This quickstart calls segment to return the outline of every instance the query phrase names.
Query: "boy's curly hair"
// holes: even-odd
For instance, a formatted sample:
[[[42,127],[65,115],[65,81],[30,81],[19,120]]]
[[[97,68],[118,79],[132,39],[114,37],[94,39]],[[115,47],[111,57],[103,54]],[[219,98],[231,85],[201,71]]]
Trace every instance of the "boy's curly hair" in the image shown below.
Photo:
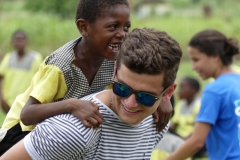
[[[129,4],[127,0],[80,0],[77,7],[76,12],[76,21],[81,18],[84,19],[90,23],[94,23],[98,17],[104,16],[108,13],[111,8],[117,5],[125,5],[129,7]]]

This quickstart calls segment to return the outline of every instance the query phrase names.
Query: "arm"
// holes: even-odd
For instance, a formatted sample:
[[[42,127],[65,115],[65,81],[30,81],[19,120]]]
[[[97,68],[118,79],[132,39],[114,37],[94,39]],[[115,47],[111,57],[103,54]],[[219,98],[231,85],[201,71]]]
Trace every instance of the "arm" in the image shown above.
[[[76,117],[81,120],[83,124],[87,127],[91,127],[96,128],[102,123],[103,118],[101,114],[99,113],[98,108],[94,103],[73,98],[70,99],[57,102],[42,104],[39,101],[32,97],[29,97],[29,98],[23,109],[21,113],[21,118],[22,122],[26,125],[31,125],[36,124],[52,116],[53,116],[64,113],[71,113]]]
[[[57,67],[52,66],[50,65],[46,65],[44,61],[38,71],[34,76],[31,83],[30,87],[25,92],[21,102],[15,104],[22,105],[18,107],[23,107],[20,117],[22,121],[25,125],[29,125],[36,124],[49,117],[64,113],[71,113],[81,120],[85,126],[90,127],[98,127],[98,124],[102,122],[102,117],[98,111],[98,107],[92,103],[73,98],[56,102],[51,102],[55,100],[61,99],[65,96],[68,90],[64,75],[61,70]]]
[[[24,160],[31,160],[31,158],[27,152],[24,146],[23,140],[22,140],[19,142],[11,148],[4,154],[0,157],[0,160],[8,160],[12,159],[13,160],[13,159]]]
[[[173,114],[173,105],[172,105],[170,100],[177,85],[176,86],[176,83],[173,84],[167,88],[167,89],[158,108],[157,109],[154,113],[153,116],[154,117],[156,122],[157,122],[156,128],[158,132],[162,131],[164,128],[168,123]]]
[[[8,112],[10,109],[9,105],[8,105],[3,96],[2,87],[2,81],[4,77],[1,75],[0,76],[0,97],[1,107],[5,113],[9,113]]]
[[[191,137],[185,141],[185,143],[177,150],[168,156],[165,160],[183,160],[195,154],[198,150],[202,148],[205,142],[207,136],[211,128],[211,125],[207,123],[197,122],[195,125],[193,133]]]
[[[171,101],[166,101],[168,102],[162,102],[155,112],[154,112],[153,116],[154,118],[157,123],[156,128],[158,132],[161,132],[165,127],[168,123],[170,119],[172,116],[172,106],[170,102]]]

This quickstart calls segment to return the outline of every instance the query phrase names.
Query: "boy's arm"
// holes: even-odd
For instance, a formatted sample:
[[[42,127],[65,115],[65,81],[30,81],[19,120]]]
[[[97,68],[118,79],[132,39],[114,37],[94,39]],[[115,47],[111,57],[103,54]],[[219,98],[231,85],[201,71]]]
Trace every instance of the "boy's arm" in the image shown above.
[[[36,124],[50,117],[60,114],[67,113],[71,113],[76,117],[81,120],[83,124],[87,127],[91,127],[96,128],[102,123],[103,117],[99,112],[98,110],[98,106],[91,102],[77,99],[73,98],[70,99],[57,102],[42,104],[39,101],[32,97],[29,97],[28,101],[27,102],[23,108],[21,114],[21,118],[22,122],[26,125],[31,125]]]
[[[168,102],[162,102],[155,112],[154,112],[153,116],[155,120],[157,123],[156,128],[158,132],[161,132],[165,127],[167,125],[169,121],[172,116],[172,106],[170,102],[171,101],[166,101]]]
[[[38,72],[34,76],[30,86],[19,100],[15,100],[14,107],[19,107],[23,108],[21,111],[20,117],[24,125],[31,125],[36,124],[48,118],[59,114],[66,113],[71,113],[75,116],[82,121],[82,122],[86,127],[90,127],[97,128],[102,121],[102,115],[98,111],[98,107],[90,102],[82,101],[74,98],[57,102],[51,102],[55,100],[62,99],[65,95],[68,89],[65,80],[64,76],[61,70],[57,67],[49,65],[45,65],[45,60],[40,67]]]
[[[9,105],[7,103],[4,98],[2,90],[2,82],[4,77],[1,75],[0,76],[0,100],[1,104],[0,104],[2,109],[5,113],[9,113],[8,112],[10,109]]]

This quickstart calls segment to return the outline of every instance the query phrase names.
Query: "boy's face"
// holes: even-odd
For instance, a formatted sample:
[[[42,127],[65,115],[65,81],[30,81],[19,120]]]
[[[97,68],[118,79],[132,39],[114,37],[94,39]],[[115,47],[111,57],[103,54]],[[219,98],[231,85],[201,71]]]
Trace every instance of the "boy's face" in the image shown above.
[[[122,44],[124,38],[129,31],[130,23],[130,12],[129,8],[125,5],[118,5],[114,7],[108,9],[104,15],[106,16],[102,16],[96,20],[96,22],[92,24],[90,24],[90,28],[88,31],[88,36],[84,38],[89,42],[90,46],[89,47],[92,53],[99,54],[97,55],[107,59],[114,59],[119,52],[120,50],[121,42]]]
[[[121,64],[120,68],[117,71],[117,73],[114,78],[114,81],[117,82],[121,83],[130,87],[134,90],[149,93],[159,98],[151,107],[147,107],[140,104],[138,102],[136,99],[136,95],[132,93],[129,97],[125,98],[120,97],[113,93],[112,104],[112,108],[115,113],[119,116],[121,120],[127,124],[134,125],[138,124],[139,123],[144,119],[155,112],[162,100],[163,95],[160,97],[164,90],[164,87],[162,86],[163,82],[163,74],[154,75],[142,74],[138,74],[128,69],[125,65]]]
[[[195,94],[196,94],[194,89],[190,86],[186,80],[182,80],[180,83],[180,85],[178,93],[178,97],[181,99],[186,99],[191,97]]]
[[[16,33],[13,38],[12,40],[12,44],[16,51],[20,52],[24,51],[25,47],[26,47],[27,41],[25,35],[21,33]]]

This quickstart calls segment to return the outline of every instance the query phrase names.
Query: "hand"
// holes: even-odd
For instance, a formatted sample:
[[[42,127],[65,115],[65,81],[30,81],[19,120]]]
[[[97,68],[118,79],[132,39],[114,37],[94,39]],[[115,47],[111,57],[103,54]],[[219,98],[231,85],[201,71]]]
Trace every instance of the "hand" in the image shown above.
[[[72,114],[80,120],[84,125],[84,126],[95,129],[98,129],[103,120],[103,116],[99,113],[99,107],[95,104],[93,102],[76,99],[74,99],[75,102],[72,110],[71,111]]]
[[[3,97],[0,98],[1,102],[1,107],[6,114],[7,114],[10,109],[9,105],[7,103]]]
[[[153,114],[153,116],[155,120],[156,124],[157,122],[156,128],[158,132],[161,132],[165,127],[168,123],[170,119],[172,116],[172,111],[173,109],[171,104],[169,100],[168,102],[161,102],[161,103],[157,109]]]

